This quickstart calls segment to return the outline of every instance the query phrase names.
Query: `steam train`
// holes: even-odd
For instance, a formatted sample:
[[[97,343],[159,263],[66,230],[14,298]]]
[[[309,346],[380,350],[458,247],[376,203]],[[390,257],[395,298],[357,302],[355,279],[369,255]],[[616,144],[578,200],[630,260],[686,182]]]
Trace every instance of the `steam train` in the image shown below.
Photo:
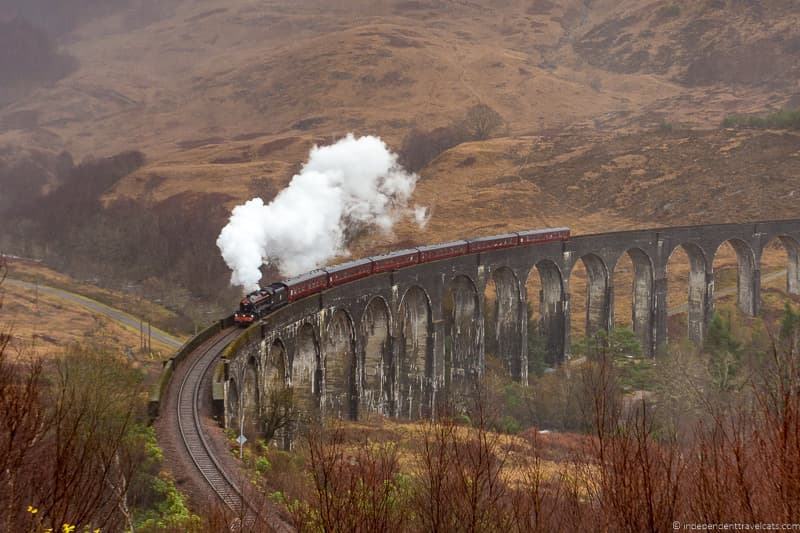
[[[462,240],[392,252],[389,254],[361,259],[322,269],[318,269],[278,283],[273,283],[266,287],[247,294],[241,301],[238,309],[234,314],[235,323],[242,327],[248,326],[271,311],[307,296],[374,274],[392,271],[419,264],[427,263],[459,256],[507,248],[567,240],[571,234],[569,228],[547,228],[467,240]]]

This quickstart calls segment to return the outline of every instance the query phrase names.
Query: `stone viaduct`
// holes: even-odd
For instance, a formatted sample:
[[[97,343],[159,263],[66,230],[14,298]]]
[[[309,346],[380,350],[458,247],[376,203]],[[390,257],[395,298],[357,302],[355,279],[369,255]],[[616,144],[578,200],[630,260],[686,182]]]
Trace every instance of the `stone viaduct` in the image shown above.
[[[224,378],[225,425],[237,427],[241,415],[253,431],[269,406],[272,392],[289,389],[302,412],[356,419],[371,411],[408,420],[431,416],[438,402],[484,372],[484,331],[495,331],[494,344],[507,372],[518,381],[527,383],[528,302],[539,308],[539,321],[533,325],[546,340],[546,350],[557,363],[570,354],[570,320],[583,320],[588,334],[613,325],[613,274],[618,261],[627,253],[633,265],[631,321],[646,354],[654,356],[667,346],[667,264],[672,253],[681,246],[689,257],[688,292],[688,338],[701,343],[713,308],[714,277],[712,267],[717,250],[727,241],[735,250],[738,263],[738,307],[751,316],[759,313],[761,256],[767,244],[779,239],[788,254],[787,290],[800,295],[800,219],[738,224],[723,224],[639,230],[575,236],[566,241],[519,247],[457,257],[376,275],[340,286],[281,308],[247,331],[243,341],[226,355]],[[585,315],[571,314],[570,276],[580,260],[587,273]],[[496,286],[496,303],[489,313],[485,308],[484,288],[491,279]],[[539,275],[540,294],[526,294],[526,279]]]

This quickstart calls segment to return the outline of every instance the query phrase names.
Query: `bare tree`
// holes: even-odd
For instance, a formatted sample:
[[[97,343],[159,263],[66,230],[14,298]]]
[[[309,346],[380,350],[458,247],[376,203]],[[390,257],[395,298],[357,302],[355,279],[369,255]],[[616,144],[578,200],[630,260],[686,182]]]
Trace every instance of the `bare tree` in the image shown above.
[[[463,120],[464,127],[468,131],[470,139],[477,140],[485,140],[491,137],[505,122],[499,113],[486,104],[480,103],[470,108],[467,112]]]
[[[331,430],[308,432],[309,465],[314,487],[314,499],[312,507],[296,507],[295,519],[300,530],[368,532],[379,531],[391,532],[404,530],[407,511],[400,506],[403,487],[399,480],[400,467],[397,448],[391,443],[375,443],[363,442],[354,448],[348,448],[340,427],[336,427]]]

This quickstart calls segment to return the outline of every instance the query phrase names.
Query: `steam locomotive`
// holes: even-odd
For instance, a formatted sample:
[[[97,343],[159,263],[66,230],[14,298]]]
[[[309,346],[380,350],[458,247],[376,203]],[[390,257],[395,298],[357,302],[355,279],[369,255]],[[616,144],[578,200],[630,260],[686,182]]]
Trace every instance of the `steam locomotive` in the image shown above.
[[[462,240],[392,252],[386,255],[371,257],[312,271],[269,286],[250,293],[243,297],[237,310],[234,314],[235,323],[244,328],[279,307],[324,290],[375,274],[397,270],[407,267],[464,255],[520,246],[567,240],[571,231],[566,227],[532,230],[469,240]]]

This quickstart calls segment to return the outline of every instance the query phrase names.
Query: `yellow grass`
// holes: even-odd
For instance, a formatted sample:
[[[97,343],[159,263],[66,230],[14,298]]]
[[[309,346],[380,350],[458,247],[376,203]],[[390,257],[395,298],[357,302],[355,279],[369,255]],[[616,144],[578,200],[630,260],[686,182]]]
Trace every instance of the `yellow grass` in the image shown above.
[[[95,343],[118,353],[122,352],[136,354],[137,359],[158,361],[171,352],[170,348],[155,341],[153,343],[153,354],[138,354],[140,345],[139,332],[119,324],[78,305],[41,293],[37,297],[35,293],[18,287],[7,285],[3,287],[4,297],[3,307],[0,313],[0,322],[12,336],[11,349],[20,351],[27,356],[36,355],[46,357],[58,354],[71,343]]]

